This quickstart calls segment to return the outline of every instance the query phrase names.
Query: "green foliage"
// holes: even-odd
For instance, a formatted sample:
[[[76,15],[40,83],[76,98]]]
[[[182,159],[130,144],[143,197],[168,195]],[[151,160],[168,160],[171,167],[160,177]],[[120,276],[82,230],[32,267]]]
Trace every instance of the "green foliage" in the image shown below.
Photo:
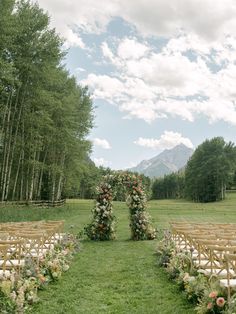
[[[236,294],[232,294],[234,295],[230,298],[228,305],[229,306],[225,309],[224,314],[232,314],[236,313]]]
[[[183,198],[184,196],[184,185],[185,181],[184,174],[180,173],[171,173],[173,174],[166,175],[162,178],[158,178],[153,181],[152,186],[152,199],[174,199]]]
[[[167,267],[171,257],[172,256],[174,251],[175,251],[175,245],[171,238],[171,233],[168,231],[170,230],[164,230],[162,237],[158,242],[156,249],[157,258],[157,262],[158,266]]]
[[[4,291],[4,289],[0,288],[0,309],[2,314],[14,314],[16,310],[16,305],[7,295]]]
[[[217,137],[210,140],[207,140],[198,146],[188,163],[185,172],[185,186],[186,196],[195,201],[200,202],[211,202],[224,199],[226,186],[234,172],[236,163],[236,147],[231,143],[226,143],[223,138]]]

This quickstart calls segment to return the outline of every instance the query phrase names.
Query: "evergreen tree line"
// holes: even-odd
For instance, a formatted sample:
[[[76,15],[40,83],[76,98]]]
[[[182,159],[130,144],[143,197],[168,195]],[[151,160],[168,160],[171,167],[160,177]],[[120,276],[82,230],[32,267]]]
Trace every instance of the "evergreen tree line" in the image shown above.
[[[177,173],[179,172],[175,173],[172,173],[163,177],[155,179],[152,183],[152,198],[155,199],[173,199],[184,198],[185,194],[184,195],[185,183],[185,178],[183,173]]]
[[[206,140],[200,145],[197,148],[188,162],[184,171],[170,174],[163,177],[155,179],[152,184],[152,199],[167,199],[186,198],[198,202],[209,202],[223,200],[225,197],[225,192],[227,188],[236,188],[236,147],[232,142],[226,143],[222,137],[217,137],[210,140]]]
[[[5,0],[0,2],[0,154],[0,201],[11,200],[17,200],[28,201],[42,199],[48,199],[54,201],[59,200],[70,193],[78,183],[78,179],[88,167],[88,153],[90,149],[90,143],[86,140],[86,136],[92,127],[93,119],[91,99],[86,88],[77,85],[75,78],[71,77],[62,65],[65,54],[62,48],[62,40],[49,25],[49,16],[35,4],[26,1]]]

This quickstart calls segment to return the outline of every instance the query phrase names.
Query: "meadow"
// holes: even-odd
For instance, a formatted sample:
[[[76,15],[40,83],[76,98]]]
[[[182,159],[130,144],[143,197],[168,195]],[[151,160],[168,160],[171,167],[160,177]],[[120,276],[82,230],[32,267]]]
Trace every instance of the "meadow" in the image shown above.
[[[40,314],[55,313],[83,314],[112,313],[164,313],[189,314],[194,312],[194,307],[185,298],[176,285],[169,281],[165,272],[156,265],[155,249],[157,241],[142,241],[138,242],[130,241],[128,210],[124,202],[114,202],[114,209],[117,219],[117,239],[109,242],[92,242],[85,239],[81,240],[81,251],[76,255],[68,272],[63,275],[59,282],[49,285],[46,290],[39,292],[41,301],[32,308],[31,312]],[[184,200],[164,200],[148,202],[148,209],[158,230],[168,227],[170,221],[221,222],[236,222],[236,193],[229,193],[225,201],[215,203],[199,204],[188,202]],[[49,208],[15,207],[11,205],[0,207],[0,222],[50,219],[55,220],[64,219],[66,231],[77,233],[81,232],[86,224],[90,221],[92,208],[95,203],[91,200],[68,200],[65,206],[60,208]]]

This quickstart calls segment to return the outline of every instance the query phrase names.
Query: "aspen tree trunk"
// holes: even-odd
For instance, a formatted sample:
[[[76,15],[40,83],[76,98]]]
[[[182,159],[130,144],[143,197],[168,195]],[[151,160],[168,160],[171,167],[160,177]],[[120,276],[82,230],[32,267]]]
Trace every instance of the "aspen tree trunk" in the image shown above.
[[[34,183],[33,195],[33,199],[36,199],[37,197],[37,192],[39,191],[37,191],[39,180],[39,164],[40,156],[40,152],[38,149],[38,153],[37,151],[35,162],[37,166],[35,168]]]
[[[25,145],[24,136],[24,122],[23,120],[22,127],[22,152],[21,169],[21,174],[20,191],[20,197],[19,197],[21,201],[23,200],[23,196],[24,180],[24,162],[25,156],[24,143]]]
[[[64,169],[65,157],[65,153],[63,153],[61,161],[61,170],[58,182],[58,185],[56,199],[57,201],[61,199],[62,182],[63,181]]]
[[[224,200],[225,198],[225,194],[226,186],[222,181],[221,190],[221,199]]]
[[[1,131],[2,143],[4,143],[4,138],[6,138],[6,132],[5,134],[4,129],[6,121],[8,107],[11,100],[12,94],[12,92],[10,92],[7,98],[7,101],[3,116],[2,121],[2,127]],[[4,148],[2,158],[2,162],[0,164],[0,171],[1,175],[0,182],[0,191],[2,191],[2,178],[4,166],[4,163],[3,163],[6,150],[5,151],[6,147],[4,144]]]
[[[51,197],[51,201],[54,202],[55,200],[55,192],[56,186],[55,188],[56,183],[55,180],[56,182],[56,177],[54,173],[52,176],[52,188]]]
[[[10,177],[10,171],[11,173],[9,162],[10,164],[10,158],[11,150],[13,150],[13,148],[11,148],[13,133],[13,125],[14,123],[17,110],[18,101],[19,97],[19,88],[16,95],[16,97],[15,104],[13,112],[12,119],[9,119],[10,125],[9,131],[8,146],[6,159],[5,170],[3,181],[3,191],[2,200],[8,200],[8,192]],[[18,129],[18,126],[17,127]],[[14,151],[13,152],[14,154]]]
[[[8,167],[9,153],[11,137],[10,130],[10,120],[11,116],[12,100],[12,96],[10,102],[8,115],[6,124],[7,124],[5,132],[4,130],[5,136],[4,145],[3,164],[1,178],[1,190],[2,194],[1,197],[1,201],[4,201],[5,199],[6,178],[8,169]]]
[[[37,199],[41,199],[40,195],[41,197],[41,194],[42,182],[44,170],[47,153],[47,149],[46,152],[45,151],[43,162],[40,173],[39,180],[38,188],[37,193]]]
[[[61,193],[62,183],[63,177],[62,172],[59,177],[58,183],[57,194],[56,195],[56,199],[57,201],[61,199]]]
[[[28,157],[28,164],[26,177],[25,190],[25,200],[28,201],[29,199],[29,184],[30,168],[30,154]]]
[[[10,92],[8,96],[4,112],[2,120],[2,124],[1,135],[3,139],[3,137],[5,124],[6,120],[7,112],[9,104],[11,98],[12,92]],[[3,167],[4,169],[3,163],[4,157],[4,153],[3,151],[2,162],[0,164],[0,174],[4,173],[3,172]],[[2,189],[2,181],[0,177],[0,192]],[[5,150],[5,145],[4,147],[4,152]]]
[[[31,175],[30,185],[29,194],[28,200],[31,201],[32,201],[33,196],[34,184],[35,168],[35,166],[36,156],[37,152],[35,148],[33,159],[33,163]]]
[[[9,163],[11,147],[12,135],[12,128],[10,128],[9,132],[10,132],[8,140],[8,143],[6,152],[6,156],[4,168],[3,184],[2,191],[2,201],[6,200],[6,196],[7,180],[8,175],[9,171]]]
[[[7,114],[7,110],[12,94],[12,92],[10,92],[7,99],[6,107],[4,111],[2,122],[2,127],[1,134],[5,133],[4,132],[4,127]]]
[[[14,154],[17,141],[18,132],[22,114],[23,108],[23,104],[25,99],[26,87],[26,85],[24,91],[22,98],[21,103],[19,110],[19,114],[17,110],[17,106],[19,97],[20,88],[18,91],[16,101],[13,118],[12,120],[14,124],[16,114],[17,114],[18,113],[15,133],[11,151],[10,159],[10,163],[6,181],[6,185],[5,198],[8,199],[9,186],[11,177],[12,167],[14,159]]]
[[[12,90],[11,92],[8,99],[9,101],[8,103],[7,101],[6,112],[7,119],[4,118],[4,123],[2,129],[2,134],[4,134],[3,143],[3,154],[2,159],[1,176],[1,194],[2,192],[3,184],[4,170],[6,155],[6,149],[7,137],[8,123],[9,125],[8,120],[10,119],[9,115],[10,115],[11,108],[12,94]],[[9,110],[7,115],[7,109]],[[9,104],[9,109],[8,107]]]
[[[8,196],[9,186],[11,177],[12,167],[14,159],[14,155],[17,139],[20,122],[22,109],[22,106],[21,106],[17,123],[14,139],[12,146],[11,153],[10,163],[7,177],[6,184],[6,188],[5,197],[7,200]]]
[[[22,149],[21,151],[18,163],[17,170],[14,182],[13,190],[12,195],[12,200],[15,200],[15,196],[17,184],[18,180],[19,174],[21,164],[22,152],[23,154]]]

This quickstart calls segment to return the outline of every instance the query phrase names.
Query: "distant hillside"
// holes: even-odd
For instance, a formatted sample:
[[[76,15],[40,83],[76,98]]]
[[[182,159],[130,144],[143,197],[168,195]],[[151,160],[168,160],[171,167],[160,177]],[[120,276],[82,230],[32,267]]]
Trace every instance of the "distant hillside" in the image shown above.
[[[161,177],[167,174],[177,171],[185,166],[193,151],[191,148],[189,148],[183,144],[180,144],[173,148],[174,149],[164,150],[163,152],[149,160],[144,160],[135,167],[128,170],[140,173],[145,175],[151,178],[157,177]]]

